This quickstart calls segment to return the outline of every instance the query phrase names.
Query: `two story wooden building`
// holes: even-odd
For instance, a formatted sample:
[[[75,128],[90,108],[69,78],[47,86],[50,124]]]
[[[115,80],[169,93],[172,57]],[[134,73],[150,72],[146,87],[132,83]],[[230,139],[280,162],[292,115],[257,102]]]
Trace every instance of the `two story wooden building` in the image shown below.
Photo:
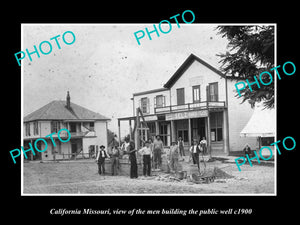
[[[51,102],[37,110],[24,117],[23,122],[24,123],[23,132],[24,149],[28,149],[29,147],[28,143],[34,144],[34,141],[39,138],[42,138],[46,140],[48,145],[47,150],[41,153],[35,151],[36,155],[31,154],[31,151],[27,153],[29,161],[35,159],[42,160],[65,159],[75,159],[79,153],[82,156],[88,157],[97,150],[98,145],[102,145],[107,146],[107,123],[110,119],[100,114],[87,109],[70,101],[69,91],[65,102],[57,100]],[[57,133],[62,128],[68,129],[71,134],[71,138],[69,142],[63,143],[58,140]],[[45,137],[52,133],[56,133],[53,137],[56,145],[54,146],[49,136]],[[38,149],[44,149],[44,146],[39,146]],[[38,144],[45,145],[41,142],[38,142]]]
[[[190,146],[193,139],[199,140],[205,137],[213,154],[227,154],[231,151],[241,151],[245,144],[249,143],[253,148],[257,147],[257,141],[255,137],[245,138],[240,137],[240,133],[252,115],[253,110],[248,103],[241,104],[241,99],[237,99],[234,84],[237,82],[226,79],[225,75],[209,64],[193,54],[191,54],[176,71],[162,88],[151,90],[147,90],[133,94],[133,102],[134,108],[140,107],[150,132],[150,136],[160,135],[165,145],[169,146],[171,142],[178,139],[178,137],[182,137],[186,146]],[[132,117],[119,118],[119,128],[120,126],[120,121],[128,120],[131,128],[131,121],[135,119],[135,113]]]

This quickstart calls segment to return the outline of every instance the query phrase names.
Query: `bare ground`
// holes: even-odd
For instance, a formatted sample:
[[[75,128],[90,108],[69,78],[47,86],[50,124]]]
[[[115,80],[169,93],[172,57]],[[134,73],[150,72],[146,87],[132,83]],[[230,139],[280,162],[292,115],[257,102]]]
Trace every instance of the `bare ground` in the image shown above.
[[[159,180],[154,176],[146,178],[142,176],[136,179],[131,179],[126,176],[100,176],[97,172],[97,165],[94,161],[88,160],[83,161],[55,162],[40,163],[36,162],[24,163],[23,190],[23,194],[180,194],[245,194],[274,194],[274,165],[254,165],[251,167],[248,165],[243,165],[241,173],[234,163],[223,163],[218,161],[207,163],[207,168],[217,167],[235,177],[228,179],[216,179],[213,183],[205,184],[196,184],[186,180],[170,182]]]

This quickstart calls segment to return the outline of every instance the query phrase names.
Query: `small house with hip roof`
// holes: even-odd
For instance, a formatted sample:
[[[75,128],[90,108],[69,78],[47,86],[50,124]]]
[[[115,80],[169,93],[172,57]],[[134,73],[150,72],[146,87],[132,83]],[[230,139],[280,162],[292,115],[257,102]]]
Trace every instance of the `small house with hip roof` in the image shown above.
[[[31,151],[26,152],[28,160],[51,160],[66,159],[89,158],[95,155],[98,146],[102,145],[107,146],[107,124],[110,119],[98,113],[92,111],[86,108],[76,104],[70,101],[70,95],[68,91],[66,101],[60,100],[54,100],[42,107],[24,117],[23,122],[23,144],[25,150],[29,148],[29,142],[33,146],[36,139],[41,138],[46,139],[48,148],[43,152],[36,151],[34,156]],[[62,142],[58,139],[57,132],[63,128],[68,129],[71,135],[70,141],[66,142]],[[37,144],[38,149],[45,149],[45,144],[40,140]],[[53,144],[50,136],[47,136],[52,133],[56,133],[51,137],[54,139],[55,145]]]

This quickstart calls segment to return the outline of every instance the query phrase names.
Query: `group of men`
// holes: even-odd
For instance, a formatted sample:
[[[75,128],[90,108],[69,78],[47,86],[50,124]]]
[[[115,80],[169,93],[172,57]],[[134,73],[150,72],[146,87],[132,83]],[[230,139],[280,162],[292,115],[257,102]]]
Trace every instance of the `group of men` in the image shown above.
[[[164,145],[159,135],[156,135],[154,142],[150,139],[144,142],[145,146],[138,150],[136,149],[133,141],[131,141],[129,137],[125,137],[125,141],[122,145],[120,150],[121,150],[123,154],[128,154],[130,163],[130,178],[138,178],[138,173],[136,153],[137,152],[142,155],[143,169],[143,176],[151,176],[151,171],[157,171],[161,170],[162,160],[162,155],[164,152]],[[111,160],[112,175],[117,175],[119,167],[119,160],[120,152],[118,147],[114,146],[108,153],[105,151],[105,147],[102,144],[98,153],[96,159],[98,163],[98,174],[105,174],[105,158],[110,158]],[[171,172],[177,172],[179,168],[179,159],[185,156],[183,139],[179,136],[178,141],[173,141],[171,145],[170,150],[166,152],[168,167]],[[191,154],[193,158],[193,163],[199,165],[199,155],[200,149],[204,152],[206,148],[206,142],[205,138],[199,143],[194,143],[190,150]],[[197,148],[193,147],[197,145]]]
[[[117,173],[119,166],[119,158],[120,154],[119,150],[117,146],[114,146],[109,153],[106,152],[105,147],[106,146],[101,145],[96,157],[96,161],[98,164],[98,172],[101,176],[102,173],[104,176],[105,172],[105,160],[106,158],[110,158],[111,160],[112,171],[112,175],[117,175]]]

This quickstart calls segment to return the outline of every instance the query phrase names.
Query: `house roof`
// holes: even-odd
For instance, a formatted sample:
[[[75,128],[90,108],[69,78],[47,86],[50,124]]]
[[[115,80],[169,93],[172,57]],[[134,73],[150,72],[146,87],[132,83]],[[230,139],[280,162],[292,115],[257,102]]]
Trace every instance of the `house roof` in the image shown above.
[[[154,89],[146,91],[135,93],[133,93],[133,96],[137,96],[147,94],[158,92],[166,91],[169,89],[165,88],[161,88],[157,89]]]
[[[167,82],[164,86],[166,88],[171,88],[174,84],[188,68],[192,63],[196,60],[200,63],[216,73],[222,77],[225,78],[225,75],[217,69],[201,59],[195,55],[194,54],[190,54],[189,56],[177,70],[173,75]]]
[[[66,101],[58,100],[54,100],[44,106],[24,117],[24,122],[26,122],[38,120],[110,120],[110,119],[98,113],[96,113],[83,107],[71,102],[70,104],[70,108],[69,110],[66,106]]]

